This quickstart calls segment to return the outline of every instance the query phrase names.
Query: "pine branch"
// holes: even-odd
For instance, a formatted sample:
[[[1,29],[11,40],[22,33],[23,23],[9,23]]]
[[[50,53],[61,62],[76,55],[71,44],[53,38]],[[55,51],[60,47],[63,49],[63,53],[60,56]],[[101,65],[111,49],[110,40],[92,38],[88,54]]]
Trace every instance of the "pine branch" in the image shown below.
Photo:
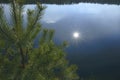
[[[30,39],[30,37],[32,34],[34,34],[34,31],[36,28],[37,27],[37,23],[39,20],[41,16],[41,13],[44,10],[44,7],[41,6],[40,4],[37,5],[37,9],[35,10],[36,13],[34,13],[34,15],[36,15],[35,17],[33,16],[33,12],[29,10],[29,13],[28,13],[28,22],[29,23],[27,27],[27,30],[24,38],[22,39],[23,41],[28,41]],[[33,22],[31,22],[32,20]],[[34,17],[34,18],[33,17]]]
[[[21,66],[24,70],[25,66],[25,60],[23,50],[21,46],[22,45],[19,45],[19,49],[21,57]]]
[[[16,28],[18,23],[17,21],[19,20],[17,20],[16,9],[15,2],[16,4],[15,0],[12,0],[12,5],[13,11],[12,9],[14,18],[15,24]]]

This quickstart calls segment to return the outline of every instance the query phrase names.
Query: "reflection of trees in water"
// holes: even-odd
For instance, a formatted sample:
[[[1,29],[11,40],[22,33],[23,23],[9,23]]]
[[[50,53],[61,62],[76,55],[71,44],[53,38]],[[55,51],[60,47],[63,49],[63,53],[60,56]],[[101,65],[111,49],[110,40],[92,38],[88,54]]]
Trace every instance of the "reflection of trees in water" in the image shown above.
[[[111,4],[120,4],[120,1],[118,0],[26,0],[26,3],[36,3],[34,2],[39,1],[43,3],[56,4],[69,4],[73,3],[86,2],[98,3],[102,3],[102,4],[106,3]],[[10,1],[8,0],[0,0],[0,3],[8,3]]]

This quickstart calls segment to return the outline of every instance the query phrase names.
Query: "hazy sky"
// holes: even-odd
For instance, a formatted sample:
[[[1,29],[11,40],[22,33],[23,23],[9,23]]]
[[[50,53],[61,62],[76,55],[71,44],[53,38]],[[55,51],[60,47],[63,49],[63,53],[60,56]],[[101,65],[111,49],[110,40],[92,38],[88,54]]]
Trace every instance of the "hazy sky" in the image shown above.
[[[44,26],[48,28],[52,28],[56,30],[56,37],[61,40],[67,40],[72,41],[73,39],[73,33],[78,31],[81,36],[82,37],[78,39],[84,40],[88,40],[97,38],[107,36],[116,34],[120,34],[120,6],[116,5],[99,4],[83,3],[78,3],[80,4],[64,5],[59,5],[51,4],[53,5],[48,4],[44,4],[47,8],[45,9],[43,17],[41,21],[42,21],[43,25]],[[35,7],[35,5],[26,5],[23,14],[26,15],[26,12],[28,8],[30,9],[34,9]],[[6,14],[8,18],[8,16],[9,9],[8,5],[4,5]]]
[[[77,31],[77,32],[81,33],[83,40],[89,39],[93,39],[99,37],[107,36],[116,34],[120,34],[120,6],[116,5],[99,4],[81,3],[77,4],[69,5],[50,5],[46,4],[47,8],[45,11],[42,21],[49,25],[46,26],[52,28],[56,29],[57,36],[61,39],[65,40],[72,40],[72,34]]]

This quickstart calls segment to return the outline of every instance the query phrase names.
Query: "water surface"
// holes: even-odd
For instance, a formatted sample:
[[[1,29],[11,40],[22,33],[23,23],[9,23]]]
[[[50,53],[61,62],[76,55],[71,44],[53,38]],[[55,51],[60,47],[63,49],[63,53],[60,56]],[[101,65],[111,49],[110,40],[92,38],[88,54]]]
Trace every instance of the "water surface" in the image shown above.
[[[70,61],[70,63],[73,63],[78,65],[79,69],[79,74],[81,77],[95,76],[97,80],[119,80],[120,78],[120,31],[120,6],[118,5],[99,4],[83,3],[78,3],[80,4],[65,5],[47,4],[43,4],[47,7],[44,13],[42,20],[40,21],[44,27],[51,29],[55,29],[55,35],[54,39],[56,43],[60,43],[65,40],[69,42],[69,46],[66,50],[66,51],[68,55],[67,57]],[[29,9],[27,8],[34,9],[35,5],[26,5],[25,8],[26,8],[23,13],[25,17],[26,14],[26,10]],[[76,39],[76,38],[72,37],[74,32],[78,32],[80,35],[80,37]],[[7,12],[9,10],[6,10],[6,15],[8,15]],[[5,5],[6,9],[7,9],[8,5]]]
[[[80,4],[64,5],[50,5],[46,4],[47,8],[45,11],[45,13],[42,20],[42,23],[44,27],[51,28],[55,29],[56,33],[55,35],[55,39],[57,42],[61,42],[65,40],[67,40],[69,43],[70,44],[68,48],[67,49],[68,54],[68,58],[72,64],[73,62],[79,66],[79,73],[81,77],[92,76],[94,75],[95,76],[97,80],[119,80],[120,78],[119,76],[120,72],[120,32],[120,6],[116,5],[112,5],[104,4],[105,5],[100,4],[82,3],[78,3]],[[79,32],[80,36],[77,40],[73,37],[73,33],[75,32]]]

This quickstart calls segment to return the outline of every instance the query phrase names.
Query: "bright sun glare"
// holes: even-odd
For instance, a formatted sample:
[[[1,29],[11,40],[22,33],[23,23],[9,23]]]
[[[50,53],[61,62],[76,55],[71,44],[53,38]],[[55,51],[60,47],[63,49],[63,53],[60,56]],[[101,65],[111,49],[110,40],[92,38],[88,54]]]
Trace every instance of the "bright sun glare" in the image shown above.
[[[73,35],[74,38],[79,38],[79,33],[78,32],[74,32]]]

